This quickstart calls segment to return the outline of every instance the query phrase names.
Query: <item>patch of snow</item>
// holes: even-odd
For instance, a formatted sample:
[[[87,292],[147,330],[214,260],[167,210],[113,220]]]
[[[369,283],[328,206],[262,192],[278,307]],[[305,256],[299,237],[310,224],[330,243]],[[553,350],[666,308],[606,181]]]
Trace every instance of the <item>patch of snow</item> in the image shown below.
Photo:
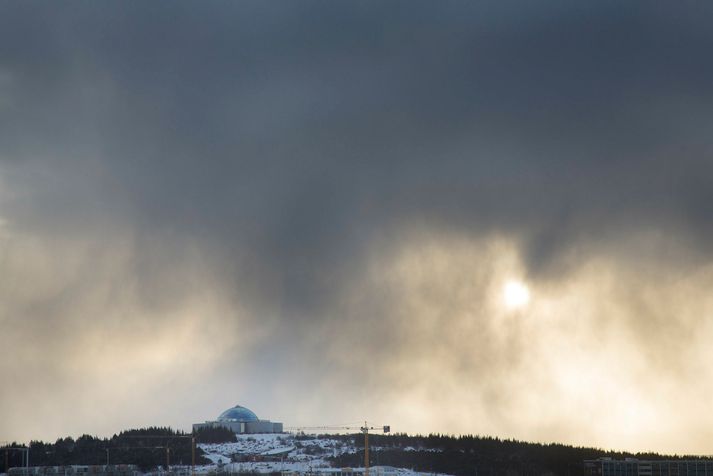
[[[302,438],[290,433],[279,434],[246,434],[236,435],[237,441],[232,443],[198,444],[212,464],[196,467],[196,472],[200,474],[214,473],[218,471],[231,473],[242,472],[270,473],[284,471],[298,473],[322,473],[326,476],[340,472],[340,468],[332,468],[326,458],[340,455],[357,453],[359,449],[348,442],[326,436]],[[370,476],[423,476],[425,473],[418,473],[408,469],[385,466],[375,466],[370,469]],[[354,473],[363,473],[364,468],[352,468]],[[414,447],[406,447],[403,451],[419,451]]]

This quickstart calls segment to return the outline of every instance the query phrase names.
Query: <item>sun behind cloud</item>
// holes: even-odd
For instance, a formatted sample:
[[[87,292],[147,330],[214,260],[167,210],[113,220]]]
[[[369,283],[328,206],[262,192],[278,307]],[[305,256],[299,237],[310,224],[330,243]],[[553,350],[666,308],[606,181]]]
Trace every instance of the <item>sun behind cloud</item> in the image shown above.
[[[506,308],[510,310],[517,310],[525,308],[529,304],[531,296],[530,291],[526,284],[524,282],[517,280],[508,280],[505,284],[502,292],[503,302]]]

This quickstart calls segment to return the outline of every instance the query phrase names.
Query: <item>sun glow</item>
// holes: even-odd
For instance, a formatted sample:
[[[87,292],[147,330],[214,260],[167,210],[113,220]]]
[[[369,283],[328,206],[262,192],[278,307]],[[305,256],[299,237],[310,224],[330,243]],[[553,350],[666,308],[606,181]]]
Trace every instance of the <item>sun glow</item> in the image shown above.
[[[514,280],[510,280],[503,286],[503,300],[506,307],[511,310],[521,309],[527,306],[530,300],[530,292],[528,287],[523,282]]]

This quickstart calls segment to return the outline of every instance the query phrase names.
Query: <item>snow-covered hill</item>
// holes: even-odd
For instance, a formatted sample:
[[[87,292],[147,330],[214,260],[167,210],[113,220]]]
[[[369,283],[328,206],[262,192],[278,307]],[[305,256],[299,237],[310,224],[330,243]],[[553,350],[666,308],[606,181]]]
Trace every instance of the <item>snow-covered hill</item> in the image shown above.
[[[326,474],[344,472],[341,468],[332,468],[326,458],[347,453],[356,453],[357,449],[345,441],[325,436],[304,438],[290,433],[281,434],[261,434],[237,435],[238,441],[233,443],[205,444],[199,445],[213,464],[197,468],[200,473],[226,472],[230,473],[247,472],[269,473],[273,472],[322,473]],[[370,476],[415,476],[420,474],[407,469],[377,466],[370,469]],[[350,472],[363,473],[364,468],[353,468]]]

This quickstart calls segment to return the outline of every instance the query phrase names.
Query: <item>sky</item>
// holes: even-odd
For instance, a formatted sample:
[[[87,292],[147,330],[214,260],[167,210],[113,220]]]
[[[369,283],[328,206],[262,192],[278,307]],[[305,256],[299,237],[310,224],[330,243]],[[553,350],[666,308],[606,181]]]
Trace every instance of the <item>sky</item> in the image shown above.
[[[471,434],[622,449],[697,454],[713,454],[713,293],[713,28],[713,6],[704,2],[226,1],[199,2],[1,2],[0,11],[0,440],[23,441],[89,434],[107,437],[124,429],[157,425],[187,430],[238,403],[288,427],[367,422],[401,432]]]

